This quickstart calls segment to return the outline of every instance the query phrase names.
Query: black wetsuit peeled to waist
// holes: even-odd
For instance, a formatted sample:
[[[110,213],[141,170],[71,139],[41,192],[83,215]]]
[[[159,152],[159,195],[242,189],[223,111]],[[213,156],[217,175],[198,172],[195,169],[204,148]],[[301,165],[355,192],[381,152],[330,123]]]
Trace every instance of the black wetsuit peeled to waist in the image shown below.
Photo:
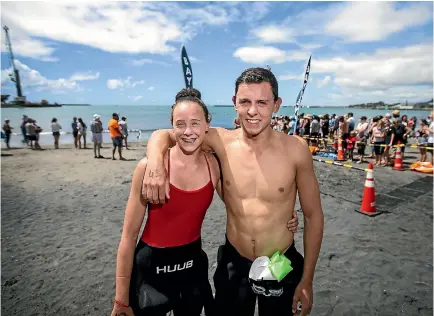
[[[254,316],[256,298],[258,298],[258,304],[259,316],[288,316],[292,315],[292,303],[295,290],[302,277],[304,262],[304,257],[296,250],[294,242],[284,254],[290,260],[293,270],[280,281],[262,281],[253,283],[249,278],[249,270],[252,265],[252,261],[240,255],[232,244],[226,239],[226,243],[218,248],[218,264],[214,275],[215,297],[215,302],[217,315],[228,316]]]

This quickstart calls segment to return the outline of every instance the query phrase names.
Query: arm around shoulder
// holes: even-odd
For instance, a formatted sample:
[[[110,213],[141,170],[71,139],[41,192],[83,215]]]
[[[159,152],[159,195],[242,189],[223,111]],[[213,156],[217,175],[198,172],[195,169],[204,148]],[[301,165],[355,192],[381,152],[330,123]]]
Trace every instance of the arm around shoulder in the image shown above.
[[[147,146],[147,157],[150,157],[151,159],[158,158],[162,159],[162,158],[168,149],[176,144],[174,135],[172,130],[168,129],[160,129],[162,130],[157,130],[152,133],[148,141]]]
[[[210,127],[205,137],[204,141],[202,145],[202,149],[206,151],[213,151],[217,153],[219,152],[219,149],[223,148],[223,140],[222,140],[225,135],[225,134],[229,132],[228,130],[220,127]]]

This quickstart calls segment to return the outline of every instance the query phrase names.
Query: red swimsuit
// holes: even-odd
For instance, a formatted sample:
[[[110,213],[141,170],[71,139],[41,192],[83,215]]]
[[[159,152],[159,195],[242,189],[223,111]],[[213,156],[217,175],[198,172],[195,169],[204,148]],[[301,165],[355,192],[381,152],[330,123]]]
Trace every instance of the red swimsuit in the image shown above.
[[[205,157],[209,173],[210,179],[208,183],[200,189],[189,191],[182,190],[170,184],[170,199],[164,204],[152,204],[148,203],[148,217],[140,240],[152,246],[159,247],[173,247],[188,244],[200,238],[201,234],[201,227],[207,210],[213,200],[214,190],[209,163]],[[170,181],[170,151],[168,157],[168,176]]]

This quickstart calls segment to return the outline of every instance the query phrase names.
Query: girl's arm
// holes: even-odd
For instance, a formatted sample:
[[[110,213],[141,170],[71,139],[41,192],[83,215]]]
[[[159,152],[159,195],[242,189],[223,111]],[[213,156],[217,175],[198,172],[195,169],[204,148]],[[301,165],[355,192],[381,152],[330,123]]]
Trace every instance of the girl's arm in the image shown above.
[[[121,239],[118,249],[116,271],[116,295],[115,299],[125,305],[129,305],[129,290],[134,253],[139,233],[145,213],[146,205],[147,202],[142,198],[141,192],[142,182],[146,166],[146,158],[143,158],[138,164],[134,172],[131,187],[130,193],[125,212],[124,222]]]

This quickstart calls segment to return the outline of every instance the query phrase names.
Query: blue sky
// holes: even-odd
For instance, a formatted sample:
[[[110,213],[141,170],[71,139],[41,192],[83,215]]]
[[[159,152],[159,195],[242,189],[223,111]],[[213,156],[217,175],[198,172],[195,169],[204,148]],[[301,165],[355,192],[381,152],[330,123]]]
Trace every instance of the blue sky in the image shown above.
[[[9,27],[17,66],[20,70],[24,92],[28,100],[39,101],[43,98],[52,102],[131,105],[172,105],[175,93],[184,87],[180,57],[181,44],[185,44],[192,63],[195,87],[201,90],[205,102],[210,105],[231,103],[236,78],[245,68],[270,65],[279,82],[279,92],[285,105],[294,105],[301,86],[308,57],[312,54],[311,73],[302,105],[344,105],[381,100],[387,102],[423,101],[431,99],[433,94],[433,2],[143,2],[92,2],[59,1],[59,3],[37,2],[1,2],[1,23]],[[3,29],[1,62],[2,94],[16,95],[14,87],[8,79],[9,62],[4,43]]]

